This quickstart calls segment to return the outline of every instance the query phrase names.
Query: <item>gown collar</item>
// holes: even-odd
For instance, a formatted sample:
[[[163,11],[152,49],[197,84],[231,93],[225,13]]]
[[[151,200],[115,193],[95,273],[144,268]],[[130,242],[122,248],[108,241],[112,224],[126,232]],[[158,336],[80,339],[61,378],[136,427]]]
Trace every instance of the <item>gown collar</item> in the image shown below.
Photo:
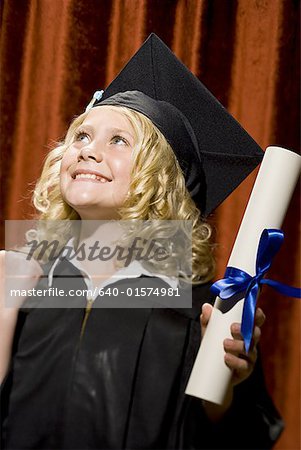
[[[122,268],[118,270],[109,278],[104,281],[99,287],[99,289],[107,286],[125,278],[137,278],[143,275],[151,277],[155,277],[160,278],[168,284],[174,289],[175,289],[179,286],[177,277],[169,277],[159,273],[153,273],[144,268],[142,264],[138,261],[134,260],[126,267]],[[69,259],[70,264],[71,264],[80,271],[83,277],[88,289],[92,291],[94,287],[93,282],[91,275],[85,270],[77,259],[73,258],[72,260]],[[53,281],[54,271],[67,254],[68,250],[64,249],[60,255],[56,258],[50,269],[48,273],[48,287],[52,287]],[[72,238],[67,242],[66,247],[74,247],[74,238]]]

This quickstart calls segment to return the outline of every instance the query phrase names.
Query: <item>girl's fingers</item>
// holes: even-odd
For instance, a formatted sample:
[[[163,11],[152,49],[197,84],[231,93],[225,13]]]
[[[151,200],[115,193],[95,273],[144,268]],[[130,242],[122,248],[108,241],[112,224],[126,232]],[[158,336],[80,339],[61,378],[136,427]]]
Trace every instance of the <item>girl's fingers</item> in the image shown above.
[[[248,353],[246,353],[243,341],[239,340],[225,339],[224,342],[224,349],[226,353],[251,362],[255,362],[257,358],[257,350],[256,346],[254,346],[250,349]]]
[[[239,323],[233,323],[230,328],[233,338],[239,340],[243,340],[243,338],[241,334],[241,324]]]
[[[238,340],[243,341],[243,338],[241,332],[241,324],[237,323],[233,323],[231,326],[231,333],[234,339]],[[257,324],[254,328],[252,342],[251,346],[255,346],[259,343],[261,335],[261,330],[259,326]]]
[[[262,327],[266,319],[266,317],[262,309],[261,308],[257,308],[256,310],[255,319],[255,325],[259,326],[257,327]]]
[[[259,326],[255,326],[253,333],[252,345],[255,346],[259,343],[261,335],[261,330]]]
[[[250,371],[250,362],[246,359],[241,358],[230,353],[226,353],[224,358],[225,362],[230,369],[235,371],[240,374],[242,378],[244,374]]]
[[[232,339],[225,339],[224,342],[224,349],[226,353],[228,352],[232,354],[242,354],[245,352],[244,343],[242,340]]]
[[[241,354],[233,354],[230,352],[225,353],[224,359],[228,367],[235,372],[236,377],[237,381],[244,379],[246,374],[250,374],[252,371],[256,362],[257,356],[257,352],[256,347],[246,355],[245,353]]]
[[[213,306],[208,303],[204,303],[202,306],[202,313],[200,317],[202,327],[207,327],[212,311]]]
[[[227,365],[233,372],[232,383],[234,385],[239,383],[245,379],[252,373],[257,357],[257,345],[260,339],[261,333],[260,327],[265,323],[265,316],[263,312],[260,308],[257,308],[254,320],[254,327],[252,341],[250,349],[248,353],[246,353],[243,339],[241,332],[241,323],[233,323],[230,328],[233,339],[229,338],[224,340],[224,346],[225,354],[224,358]]]

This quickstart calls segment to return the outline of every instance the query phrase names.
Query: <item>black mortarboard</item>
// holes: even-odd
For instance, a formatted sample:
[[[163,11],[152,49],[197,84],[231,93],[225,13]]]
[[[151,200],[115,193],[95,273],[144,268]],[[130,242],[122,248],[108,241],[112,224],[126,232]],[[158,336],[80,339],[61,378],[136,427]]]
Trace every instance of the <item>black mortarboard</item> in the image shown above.
[[[124,106],[142,113],[149,118],[161,131],[173,148],[184,174],[187,188],[199,207],[203,216],[207,216],[240,184],[262,159],[263,151],[249,135],[195,76],[184,66],[164,43],[155,34],[151,34],[145,42],[103,93],[102,97],[93,102],[93,107],[110,104]]]

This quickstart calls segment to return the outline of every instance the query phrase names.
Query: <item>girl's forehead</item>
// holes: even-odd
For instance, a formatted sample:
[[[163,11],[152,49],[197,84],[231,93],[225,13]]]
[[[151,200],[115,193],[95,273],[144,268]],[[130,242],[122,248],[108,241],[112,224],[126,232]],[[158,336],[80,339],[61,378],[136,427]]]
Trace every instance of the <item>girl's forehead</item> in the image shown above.
[[[136,134],[135,130],[129,118],[126,117],[125,113],[117,109],[121,108],[110,106],[104,106],[106,105],[97,107],[91,109],[81,123],[78,128],[83,127],[94,134],[95,133],[106,134],[113,133],[119,133],[123,132],[133,139],[134,144]]]
[[[132,128],[131,124],[127,117],[120,111],[118,111],[118,107],[109,106],[103,105],[105,106],[99,106],[91,109],[85,118],[83,122],[84,123],[99,124],[99,125],[103,124],[105,125],[116,124],[116,123],[124,125],[124,126]]]

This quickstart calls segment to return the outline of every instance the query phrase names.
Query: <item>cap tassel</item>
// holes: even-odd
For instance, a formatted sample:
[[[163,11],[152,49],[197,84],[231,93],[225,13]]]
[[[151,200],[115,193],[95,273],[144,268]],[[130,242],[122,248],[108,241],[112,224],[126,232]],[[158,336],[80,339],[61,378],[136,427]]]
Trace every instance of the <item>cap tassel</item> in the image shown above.
[[[105,90],[101,90],[99,91],[95,91],[91,100],[87,106],[85,110],[86,113],[88,111],[92,108],[96,101],[100,100],[102,98],[104,91]]]

